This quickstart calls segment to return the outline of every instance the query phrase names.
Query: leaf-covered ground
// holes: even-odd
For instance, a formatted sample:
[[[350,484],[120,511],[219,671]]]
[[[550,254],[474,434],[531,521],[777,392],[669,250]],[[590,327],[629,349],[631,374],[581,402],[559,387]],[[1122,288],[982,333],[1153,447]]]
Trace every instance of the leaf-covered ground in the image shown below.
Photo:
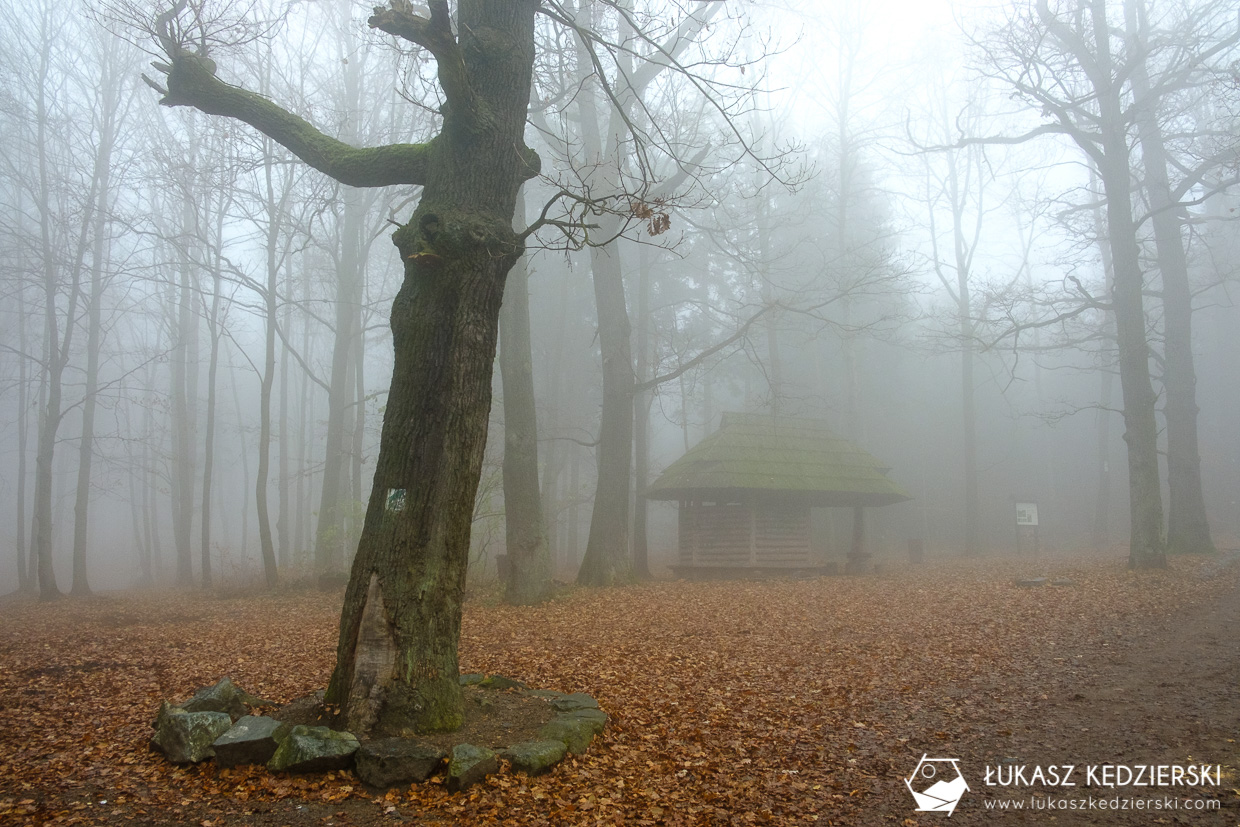
[[[308,778],[270,774],[263,768],[174,767],[147,751],[151,720],[161,699],[179,699],[226,674],[253,693],[283,702],[324,687],[332,664],[339,597],[310,592],[228,598],[195,593],[121,595],[44,605],[13,598],[0,605],[0,823],[248,825],[319,824],[944,824],[946,815],[918,813],[903,781],[922,755],[959,758],[970,785],[951,824],[1236,824],[1240,819],[1237,732],[1240,722],[1240,573],[1221,559],[1175,559],[1169,572],[1134,574],[1112,557],[1091,563],[1050,558],[1032,566],[1007,561],[935,563],[873,576],[778,582],[654,583],[615,590],[576,590],[538,608],[507,608],[476,599],[467,606],[461,649],[463,670],[505,674],[538,687],[591,693],[611,716],[611,725],[588,753],[539,778],[499,775],[461,795],[437,783],[376,794],[347,773]],[[1185,802],[1218,799],[1222,809],[1092,813],[996,812],[986,802],[1019,796],[982,784],[982,768],[997,764],[1186,763],[1223,764],[1222,787],[1174,791]],[[1017,589],[1013,577],[1044,573],[1073,579],[1070,586]]]

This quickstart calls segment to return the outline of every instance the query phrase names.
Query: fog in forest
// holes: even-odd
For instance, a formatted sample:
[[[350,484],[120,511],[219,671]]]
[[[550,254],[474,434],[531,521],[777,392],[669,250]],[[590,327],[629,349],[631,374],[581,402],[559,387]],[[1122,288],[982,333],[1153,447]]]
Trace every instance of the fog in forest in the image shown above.
[[[518,512],[538,533],[553,579],[574,582],[591,553],[608,563],[583,583],[671,577],[680,559],[677,500],[644,496],[663,471],[735,413],[765,414],[777,429],[812,420],[873,456],[907,500],[864,510],[866,564],[903,564],[919,544],[928,558],[1034,554],[1017,525],[1017,504],[1037,504],[1037,551],[1128,558],[1133,530],[1175,552],[1240,547],[1240,313],[1236,310],[1240,191],[1240,51],[1233,3],[1220,0],[1055,0],[1039,3],[600,2],[543,3],[525,141],[542,163],[521,189],[514,225],[527,251],[507,276],[487,440],[470,530],[470,580],[497,583]],[[149,585],[257,587],[347,574],[367,513],[394,363],[390,315],[410,259],[430,272],[447,253],[427,241],[407,256],[390,239],[419,204],[418,185],[350,186],[299,161],[289,149],[242,122],[160,102],[171,91],[155,13],[141,5],[8,1],[0,40],[0,591],[103,591]],[[439,132],[443,100],[433,59],[368,25],[371,3],[183,3],[170,27],[220,79],[263,95],[350,146],[419,143]],[[843,571],[856,541],[854,506],[815,507],[806,565]],[[1090,14],[1108,21],[1112,34],[1096,47]],[[403,507],[405,488],[386,488],[386,508]],[[1133,485],[1134,451],[1149,486]]]

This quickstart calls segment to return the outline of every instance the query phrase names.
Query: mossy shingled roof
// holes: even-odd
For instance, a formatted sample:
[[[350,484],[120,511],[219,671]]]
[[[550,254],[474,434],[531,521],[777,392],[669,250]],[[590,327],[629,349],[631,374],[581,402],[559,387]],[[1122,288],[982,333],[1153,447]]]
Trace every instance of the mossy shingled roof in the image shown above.
[[[886,475],[887,468],[877,458],[855,444],[834,434],[822,421],[757,414],[724,413],[720,429],[705,438],[667,468],[647,490],[646,497],[662,500],[744,498],[756,495],[793,495],[819,506],[882,506],[907,500],[911,498]]]

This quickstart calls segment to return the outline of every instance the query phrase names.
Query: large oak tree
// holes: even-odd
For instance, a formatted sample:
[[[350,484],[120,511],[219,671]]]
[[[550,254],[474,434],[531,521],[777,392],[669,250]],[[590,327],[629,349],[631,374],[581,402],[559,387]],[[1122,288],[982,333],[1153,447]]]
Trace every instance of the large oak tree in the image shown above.
[[[441,131],[427,143],[358,148],[339,142],[270,100],[221,80],[195,29],[198,23],[182,2],[158,18],[156,29],[168,61],[156,66],[167,75],[163,103],[241,120],[277,141],[313,167],[343,183],[359,187],[421,185],[422,197],[411,219],[392,235],[406,271],[391,312],[395,359],[373,487],[341,617],[337,664],[328,688],[328,701],[340,704],[353,731],[395,734],[455,729],[463,720],[457,651],[472,509],[484,452],[500,308],[506,276],[524,249],[511,224],[521,183],[538,173],[539,160],[523,141],[533,64],[536,0],[460,0],[454,20],[446,0],[431,0],[428,11],[418,14],[406,0],[393,0],[370,17],[369,25],[418,46],[434,57],[443,101]]]

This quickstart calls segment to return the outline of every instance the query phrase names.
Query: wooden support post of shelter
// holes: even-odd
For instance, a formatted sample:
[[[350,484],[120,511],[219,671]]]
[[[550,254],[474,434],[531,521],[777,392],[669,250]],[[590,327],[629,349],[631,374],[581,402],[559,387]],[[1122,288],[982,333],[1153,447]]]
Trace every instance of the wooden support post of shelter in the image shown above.
[[[675,462],[647,489],[646,497],[679,502],[678,564],[671,566],[678,576],[700,579],[743,576],[804,575],[827,573],[833,568],[816,559],[812,549],[811,509],[815,507],[849,507],[853,509],[853,539],[848,555],[847,571],[866,571],[871,556],[865,546],[864,509],[909,500],[902,489],[886,477],[887,468],[877,459],[850,441],[835,436],[822,421],[726,412],[719,428]]]

